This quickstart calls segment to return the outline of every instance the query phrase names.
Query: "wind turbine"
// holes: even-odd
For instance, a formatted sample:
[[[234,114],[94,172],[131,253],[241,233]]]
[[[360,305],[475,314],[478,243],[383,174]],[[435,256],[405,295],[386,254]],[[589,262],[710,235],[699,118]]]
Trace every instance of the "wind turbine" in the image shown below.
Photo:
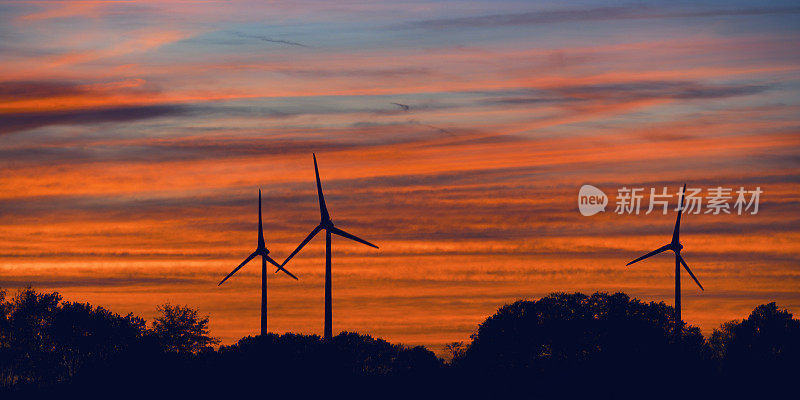
[[[675,225],[671,242],[626,264],[627,266],[665,251],[670,250],[674,252],[675,256],[675,334],[679,341],[681,337],[681,297],[680,274],[680,266],[683,266],[698,286],[704,291],[704,289],[690,269],[683,258],[680,253],[683,247],[679,240],[681,216],[684,208],[684,197],[686,190],[686,185],[685,183],[681,194],[680,205]]]
[[[296,254],[314,237],[323,229],[326,231],[326,264],[325,287],[325,311],[324,338],[329,340],[332,336],[332,306],[331,283],[331,234],[335,234],[348,239],[376,248],[379,247],[371,243],[334,226],[326,206],[323,193],[315,154],[312,153],[314,163],[318,196],[321,218],[319,225],[314,228],[311,232],[287,258],[281,265],[285,265]]]
[[[264,336],[267,332],[267,286],[266,263],[268,261],[279,269],[275,271],[282,271],[296,280],[299,279],[287,270],[283,268],[283,264],[279,264],[268,255],[271,252],[266,248],[263,234],[262,225],[261,200],[261,191],[259,188],[258,228],[258,241],[256,250],[250,255],[236,268],[223,279],[218,285],[219,286],[238,271],[251,260],[257,256],[261,256],[262,271],[261,280],[261,329],[260,334]]]

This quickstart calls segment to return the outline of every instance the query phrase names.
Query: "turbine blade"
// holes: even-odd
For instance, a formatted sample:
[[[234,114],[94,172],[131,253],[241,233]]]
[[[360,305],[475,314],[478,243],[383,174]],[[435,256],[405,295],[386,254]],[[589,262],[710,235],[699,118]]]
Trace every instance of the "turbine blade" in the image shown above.
[[[311,232],[298,246],[281,264],[281,266],[285,266],[292,258],[296,254],[318,233],[323,229],[322,226],[316,226]]]
[[[689,268],[682,256],[678,254],[677,256],[680,262],[695,282],[700,288],[700,289],[704,291],[704,289],[695,276]]]
[[[686,184],[684,184],[682,192],[680,198],[680,207],[673,233],[673,237],[672,239],[673,243],[679,243],[680,224],[681,216],[684,208],[684,204],[686,188]]]
[[[236,268],[230,273],[221,281],[219,282],[218,286],[225,282],[225,281],[233,275],[239,270],[246,264],[256,256],[258,255],[258,251],[255,251],[249,256]]]
[[[379,247],[367,241],[357,237],[338,228],[334,227],[331,229],[331,233],[333,233],[346,238],[353,240],[372,247],[377,248]]]
[[[298,278],[287,270],[283,268],[283,267],[270,257],[268,255],[264,255],[264,258],[272,264],[278,268],[275,272],[282,271],[288,275],[296,280],[298,280]]]
[[[258,214],[258,247],[260,248],[264,248],[265,246],[262,224],[262,219],[261,196],[261,190],[260,187],[258,193],[259,193]]]
[[[280,264],[279,264],[273,259],[267,255],[264,255],[265,259],[271,263],[273,265],[279,268],[281,268]]]
[[[314,161],[315,172],[316,178],[316,182],[318,193],[319,204],[321,216],[321,220],[325,221],[330,219],[330,217],[325,202],[320,180],[317,162],[314,152],[312,154]]]
[[[628,263],[628,264],[625,265],[628,266],[632,264],[650,257],[670,249],[670,244],[663,246],[662,247],[644,255]]]

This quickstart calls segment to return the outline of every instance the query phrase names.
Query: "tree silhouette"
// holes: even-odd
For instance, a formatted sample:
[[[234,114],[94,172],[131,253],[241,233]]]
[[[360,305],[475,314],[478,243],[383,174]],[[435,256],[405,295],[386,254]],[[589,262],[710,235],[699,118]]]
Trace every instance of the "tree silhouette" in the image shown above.
[[[9,322],[7,334],[10,356],[3,364],[4,375],[7,379],[6,384],[10,385],[21,384],[50,384],[56,382],[60,376],[58,355],[52,350],[56,348],[52,332],[53,322],[61,296],[57,293],[48,294],[35,292],[31,287],[19,291],[7,305]]]
[[[535,301],[520,301],[504,306],[480,324],[467,349],[453,360],[453,365],[463,370],[466,376],[481,376],[502,382],[507,386],[529,381],[541,384],[540,390],[574,390],[580,388],[570,382],[579,382],[596,390],[617,390],[642,386],[653,382],[657,376],[680,362],[689,361],[688,369],[700,362],[698,354],[702,354],[703,339],[698,328],[684,327],[684,342],[680,346],[674,342],[672,308],[662,303],[645,303],[621,293],[612,294],[596,293],[590,296],[579,293],[555,293]],[[624,371],[627,383],[623,386],[613,385],[619,378],[620,371]],[[694,355],[692,360],[684,360],[684,354]]]
[[[444,349],[445,353],[448,355],[451,362],[452,363],[459,359],[463,357],[466,350],[466,344],[462,341],[456,341],[458,342],[453,342],[445,344]]]
[[[123,317],[101,307],[94,308],[88,303],[63,302],[54,315],[52,333],[56,347],[56,352],[59,356],[65,369],[64,373],[68,376],[73,376],[82,368],[88,365],[97,366],[105,365],[119,354],[138,344],[147,333],[145,321],[141,318],[129,314]]]
[[[199,317],[198,310],[183,306],[166,303],[156,307],[160,315],[154,319],[152,331],[158,341],[166,351],[182,354],[192,354],[197,353],[219,343],[220,339],[209,336],[209,316]]]
[[[757,306],[746,319],[727,322],[713,332],[709,340],[709,346],[722,371],[735,379],[746,376],[750,379],[757,377],[762,379],[794,378],[800,373],[800,320],[794,318],[788,310],[778,308],[774,301],[768,304]]]
[[[6,291],[0,288],[0,387],[9,387],[12,383],[12,366],[13,356],[11,338],[10,312],[11,304],[6,302]]]
[[[83,367],[103,365],[141,340],[145,333],[144,319],[130,315],[122,317],[101,307],[95,308],[88,304],[62,302],[59,293],[38,293],[29,287],[19,291],[10,301],[5,301],[5,292],[2,292],[0,310],[0,359],[0,383],[3,387],[20,386],[44,387],[71,379]]]

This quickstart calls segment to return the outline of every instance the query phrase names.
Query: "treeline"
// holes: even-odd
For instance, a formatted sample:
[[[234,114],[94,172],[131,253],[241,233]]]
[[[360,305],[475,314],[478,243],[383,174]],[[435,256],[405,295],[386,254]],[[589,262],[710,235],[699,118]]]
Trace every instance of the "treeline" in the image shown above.
[[[685,325],[679,342],[672,331],[673,308],[662,303],[646,303],[623,294],[596,293],[592,295],[556,293],[535,301],[520,301],[504,306],[480,324],[469,342],[447,345],[452,361],[445,362],[423,347],[406,347],[363,335],[343,332],[327,342],[316,335],[287,334],[246,337],[233,345],[214,348],[220,342],[209,334],[208,318],[187,307],[166,304],[158,307],[158,316],[150,323],[131,314],[122,316],[88,304],[63,301],[58,293],[41,293],[29,288],[10,296],[0,289],[0,395],[101,394],[128,397],[143,390],[153,395],[207,395],[257,390],[298,395],[330,391],[347,393],[352,397],[388,397],[392,395],[465,396],[511,392],[529,397],[573,397],[590,395],[603,398],[642,397],[761,394],[789,387],[800,373],[800,321],[774,303],[757,306],[746,319],[727,322],[706,338],[696,327]]]
[[[555,293],[535,301],[520,301],[504,306],[480,325],[469,343],[454,343],[448,346],[453,356],[451,368],[456,376],[470,377],[467,382],[492,382],[496,387],[535,388],[537,394],[547,397],[559,397],[569,393],[573,397],[596,396],[614,398],[730,397],[735,398],[781,393],[792,388],[800,373],[800,321],[773,302],[757,306],[746,319],[726,322],[708,337],[703,337],[698,328],[683,323],[680,341],[675,334],[673,321],[674,309],[662,302],[643,302],[621,293],[596,293],[592,295]]]
[[[132,314],[121,316],[102,307],[94,307],[90,304],[63,301],[58,293],[39,293],[31,288],[25,288],[9,299],[5,290],[0,290],[0,387],[6,389],[39,389],[70,382],[82,372],[99,370],[107,367],[124,357],[134,354],[145,354],[172,353],[178,355],[195,354],[205,351],[213,351],[212,346],[220,342],[209,335],[207,317],[200,318],[195,309],[167,304],[158,306],[159,315],[148,328],[145,320]]]
[[[442,360],[423,347],[406,347],[355,333],[342,332],[329,341],[323,341],[319,336],[292,334],[245,337],[233,345],[214,348],[220,341],[209,334],[209,318],[188,307],[165,304],[157,307],[158,315],[149,326],[144,319],[130,314],[123,316],[89,304],[64,301],[58,293],[40,293],[28,287],[9,297],[6,291],[0,290],[0,393],[22,396],[71,393],[84,396],[88,393],[109,394],[126,397],[139,388],[175,396],[219,394],[250,388],[266,383],[282,383],[272,391],[279,391],[291,384],[295,392],[319,390],[322,383],[341,385],[355,380],[420,379],[436,376],[443,366]]]

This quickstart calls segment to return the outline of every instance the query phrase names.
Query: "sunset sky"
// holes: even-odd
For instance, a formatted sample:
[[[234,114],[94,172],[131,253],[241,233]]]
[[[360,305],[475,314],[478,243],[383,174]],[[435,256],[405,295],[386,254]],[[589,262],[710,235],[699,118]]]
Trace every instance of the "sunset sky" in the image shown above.
[[[670,241],[675,212],[646,214],[650,187],[674,194],[683,183],[704,190],[722,186],[735,189],[762,190],[758,214],[686,214],[682,224],[683,255],[706,290],[702,292],[683,274],[683,319],[709,333],[723,321],[745,317],[754,306],[771,301],[800,314],[800,5],[796,2],[570,2],[290,2],[182,1],[0,1],[0,287],[13,290],[27,285],[61,292],[67,300],[86,302],[151,319],[161,302],[188,304],[211,316],[211,332],[228,344],[259,331],[260,265],[254,261],[219,288],[217,283],[256,248],[257,189],[263,189],[265,238],[274,258],[281,262],[319,221],[311,152],[317,155],[329,210],[337,226],[379,245],[379,251],[338,237],[333,240],[333,327],[440,350],[443,343],[467,340],[479,323],[505,303],[559,291],[622,291],[639,298],[673,304],[674,260],[665,254],[625,268],[629,261]],[[269,274],[269,330],[323,334],[324,237],[320,235],[286,266],[301,279]],[[587,217],[578,212],[577,194],[582,184],[593,184],[610,196],[606,212]],[[641,215],[615,214],[615,199],[620,187],[646,188]]]

